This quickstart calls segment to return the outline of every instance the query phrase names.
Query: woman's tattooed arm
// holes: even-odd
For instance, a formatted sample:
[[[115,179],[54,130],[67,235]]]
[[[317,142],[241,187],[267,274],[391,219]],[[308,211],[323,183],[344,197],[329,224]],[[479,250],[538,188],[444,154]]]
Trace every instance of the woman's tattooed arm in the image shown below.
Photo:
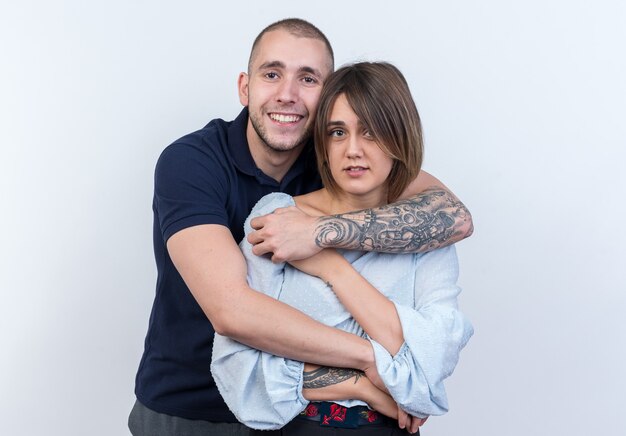
[[[319,368],[303,372],[303,389],[318,389],[337,384],[355,377],[354,384],[365,374],[362,371],[354,369],[327,367],[319,367]]]
[[[323,248],[331,247],[393,253],[424,252],[457,242],[473,234],[473,225],[471,215],[463,203],[447,190],[440,188],[430,188],[416,196],[374,209],[367,209],[351,213],[320,218],[316,231],[316,244]]]

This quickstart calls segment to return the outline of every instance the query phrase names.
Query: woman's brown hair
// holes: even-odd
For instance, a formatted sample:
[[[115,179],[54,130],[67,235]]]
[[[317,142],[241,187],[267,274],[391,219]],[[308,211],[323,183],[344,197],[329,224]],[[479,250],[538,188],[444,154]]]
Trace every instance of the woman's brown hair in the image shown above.
[[[394,160],[388,180],[388,202],[394,202],[405,189],[417,176],[421,167],[423,151],[423,140],[420,118],[405,78],[395,66],[384,62],[359,62],[342,67],[328,77],[322,90],[316,116],[314,139],[319,171],[325,187],[331,192],[336,193],[339,189],[331,174],[328,164],[327,146],[330,138],[327,125],[336,99],[341,95],[345,95],[349,105],[383,151]]]

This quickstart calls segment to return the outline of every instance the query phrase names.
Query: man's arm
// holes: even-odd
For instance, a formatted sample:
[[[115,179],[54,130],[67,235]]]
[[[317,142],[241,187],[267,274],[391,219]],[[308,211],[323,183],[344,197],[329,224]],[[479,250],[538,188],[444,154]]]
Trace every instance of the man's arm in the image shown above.
[[[455,243],[471,235],[473,231],[472,217],[463,203],[438,180],[423,170],[406,190],[399,201],[379,208],[362,210],[345,214],[315,218],[307,215],[295,207],[279,209],[273,214],[255,218],[251,225],[258,230],[248,236],[248,241],[254,245],[253,253],[258,254],[273,253],[272,261],[278,262],[307,258],[325,248],[339,248],[386,252],[423,252]]]
[[[375,370],[372,347],[365,339],[324,325],[315,321],[293,308],[250,288],[246,281],[246,263],[228,228],[220,225],[200,225],[187,228],[176,233],[167,241],[167,247],[174,264],[217,332],[255,348],[296,360],[312,362],[323,365],[354,368],[371,372]]]

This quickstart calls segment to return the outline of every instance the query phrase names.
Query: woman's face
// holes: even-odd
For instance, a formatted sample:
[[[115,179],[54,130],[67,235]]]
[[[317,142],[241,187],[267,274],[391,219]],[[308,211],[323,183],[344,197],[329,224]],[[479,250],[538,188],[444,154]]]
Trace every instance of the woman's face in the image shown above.
[[[332,109],[326,128],[329,167],[333,178],[342,191],[371,204],[363,207],[369,207],[385,203],[387,199],[387,179],[393,166],[393,161],[377,144],[350,106],[344,94],[340,94],[336,100]]]

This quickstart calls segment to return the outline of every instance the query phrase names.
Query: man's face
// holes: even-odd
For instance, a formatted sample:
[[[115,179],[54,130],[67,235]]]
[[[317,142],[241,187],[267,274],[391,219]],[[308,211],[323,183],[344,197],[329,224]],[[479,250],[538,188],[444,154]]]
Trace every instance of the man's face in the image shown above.
[[[248,141],[251,147],[267,147],[275,151],[290,151],[304,144],[311,135],[318,101],[324,79],[331,73],[332,61],[325,45],[321,40],[297,37],[283,30],[275,30],[265,34],[258,44],[250,64],[249,75],[242,73],[239,78],[239,94],[241,103],[249,108],[249,121],[247,131]]]

